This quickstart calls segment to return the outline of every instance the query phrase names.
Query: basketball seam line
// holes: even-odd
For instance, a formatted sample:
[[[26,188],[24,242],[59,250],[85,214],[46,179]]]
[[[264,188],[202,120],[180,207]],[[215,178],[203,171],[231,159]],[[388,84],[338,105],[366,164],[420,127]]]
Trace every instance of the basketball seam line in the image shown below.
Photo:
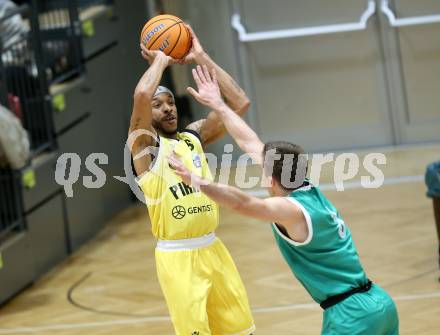
[[[152,25],[157,22],[163,20],[171,20],[175,22],[182,22],[180,21],[176,21],[175,19],[167,18],[160,18],[156,20],[151,23],[146,27],[143,28],[141,32],[141,43],[142,41],[143,33],[144,33],[146,29],[147,29]]]
[[[176,40],[176,43],[175,44],[169,53],[169,57],[170,56],[174,58],[172,55],[172,53],[177,45],[179,41],[181,34],[181,27],[179,23],[179,34]]]
[[[176,23],[175,23],[169,27],[164,31],[157,36],[156,38],[151,44],[148,48],[151,50],[151,49],[158,39],[165,33],[170,29],[176,25],[184,21],[180,21]]]
[[[187,33],[187,37],[189,41],[189,42],[185,51],[185,54],[183,55],[187,55],[187,54],[192,46],[192,36],[189,30],[184,23],[184,27]]]

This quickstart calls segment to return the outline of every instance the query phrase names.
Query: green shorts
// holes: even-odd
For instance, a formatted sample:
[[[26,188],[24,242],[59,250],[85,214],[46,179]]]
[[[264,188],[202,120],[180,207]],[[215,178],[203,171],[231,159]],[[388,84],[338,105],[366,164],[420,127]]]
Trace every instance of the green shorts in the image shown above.
[[[341,302],[325,310],[324,313],[322,335],[399,335],[399,324],[396,306],[390,296],[381,288],[374,283],[368,292],[355,294]]]

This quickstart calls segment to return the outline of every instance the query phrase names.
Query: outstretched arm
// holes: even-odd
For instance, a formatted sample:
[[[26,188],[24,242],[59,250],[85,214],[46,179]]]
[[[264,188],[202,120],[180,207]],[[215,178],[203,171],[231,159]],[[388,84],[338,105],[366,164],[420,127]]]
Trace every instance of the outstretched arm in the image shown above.
[[[231,76],[226,71],[213,61],[207,53],[203,49],[196,35],[190,26],[187,26],[192,36],[192,50],[184,60],[184,63],[195,63],[201,66],[206,66],[210,69],[214,69],[217,74],[217,78],[221,94],[229,107],[238,117],[243,116],[248,109],[250,104],[250,102],[246,94]],[[222,120],[217,113],[211,111],[206,118],[195,122],[189,125],[188,128],[197,131],[200,135],[204,145],[206,145],[214,142],[226,134],[226,130]]]
[[[221,205],[229,208],[243,215],[267,222],[276,222],[288,228],[294,222],[302,222],[304,219],[302,212],[284,197],[277,197],[262,199],[251,196],[247,194],[235,187],[220,184],[205,180],[190,172],[176,156],[171,156],[168,161],[174,169],[176,174],[181,177],[184,183],[197,187],[210,198]]]
[[[152,125],[152,111],[151,102],[153,95],[159,84],[164,70],[170,64],[175,62],[171,57],[167,56],[161,51],[149,51],[141,44],[142,52],[142,56],[149,61],[151,65],[141,78],[136,87],[133,98],[134,102],[127,142],[131,151],[137,176],[139,176],[148,171],[151,163],[151,155],[143,155],[144,150],[151,146],[155,145],[155,138],[156,133]]]
[[[219,116],[229,133],[234,139],[242,150],[251,156],[254,162],[261,165],[263,161],[263,149],[264,145],[257,135],[246,123],[241,117],[232,111],[230,107],[226,104],[222,98],[215,69],[212,69],[212,77],[209,72],[207,66],[197,66],[197,68],[192,70],[193,76],[197,86],[198,92],[191,88],[189,88],[190,94],[194,96],[197,101],[213,109],[215,113]]]
[[[263,221],[271,223],[274,222],[282,224],[292,220],[298,213],[289,201],[282,197],[275,197],[264,199],[257,198],[249,195],[237,188],[232,186],[215,183],[210,183],[200,186],[201,191],[214,201],[221,205],[231,209],[242,215],[254,218]]]

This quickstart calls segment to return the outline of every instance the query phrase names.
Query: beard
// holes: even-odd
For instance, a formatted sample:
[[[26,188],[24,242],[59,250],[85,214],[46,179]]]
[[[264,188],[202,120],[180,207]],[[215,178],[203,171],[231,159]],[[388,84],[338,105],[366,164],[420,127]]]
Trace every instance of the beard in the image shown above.
[[[171,136],[176,134],[178,132],[178,128],[177,127],[173,130],[167,130],[163,128],[160,128],[160,130],[163,134]]]
[[[178,127],[176,125],[175,129],[165,128],[164,128],[160,122],[155,122],[154,121],[153,126],[157,132],[167,136],[171,136],[175,135],[178,131]]]
[[[176,120],[175,127],[173,127],[174,125],[167,124],[162,120],[153,120],[152,124],[156,131],[166,136],[175,136],[178,131],[178,124],[177,119],[176,117],[175,122]]]

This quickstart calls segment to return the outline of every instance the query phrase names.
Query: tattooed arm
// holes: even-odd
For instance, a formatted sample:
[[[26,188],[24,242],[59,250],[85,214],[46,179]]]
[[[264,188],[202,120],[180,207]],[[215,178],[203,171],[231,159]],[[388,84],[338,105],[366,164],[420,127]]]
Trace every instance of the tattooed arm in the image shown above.
[[[142,51],[142,56],[149,61],[151,65],[141,78],[135,89],[134,96],[134,102],[127,142],[131,151],[137,176],[139,176],[148,171],[151,163],[151,155],[143,155],[139,159],[134,158],[147,148],[156,144],[154,138],[156,133],[152,125],[152,111],[151,102],[153,95],[159,84],[163,73],[167,66],[175,62],[171,57],[167,56],[162,51],[150,51],[141,45]],[[146,131],[153,135],[145,134]]]

